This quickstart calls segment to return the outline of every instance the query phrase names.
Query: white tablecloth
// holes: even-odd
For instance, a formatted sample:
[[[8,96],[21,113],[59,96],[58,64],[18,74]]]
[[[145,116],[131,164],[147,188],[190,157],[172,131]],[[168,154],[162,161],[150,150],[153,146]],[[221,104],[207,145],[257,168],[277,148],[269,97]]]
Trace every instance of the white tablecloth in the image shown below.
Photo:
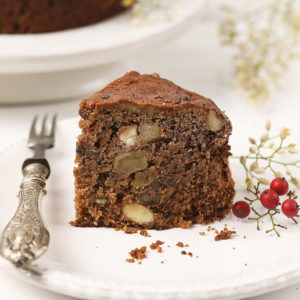
[[[234,125],[248,114],[257,114],[263,119],[275,119],[278,123],[295,130],[299,128],[299,112],[300,88],[299,84],[300,66],[299,62],[293,64],[283,83],[283,90],[274,95],[269,103],[262,105],[249,105],[241,94],[237,93],[233,86],[231,59],[230,52],[220,46],[217,37],[216,21],[204,20],[175,41],[150,53],[145,52],[131,62],[132,68],[143,73],[149,73],[156,72],[182,86],[200,93],[215,100],[222,109],[230,110],[230,105],[240,105],[241,115],[231,116]],[[22,106],[0,106],[0,148],[7,147],[19,137],[26,136],[31,119],[36,114],[58,112],[60,119],[76,116],[80,99],[76,99],[72,101]],[[13,300],[26,299],[63,300],[72,298],[56,294],[30,285],[7,275],[0,268],[0,283],[1,299],[8,299]],[[300,283],[283,290],[266,295],[259,296],[251,299],[262,300],[273,300],[286,299],[293,300],[300,299]],[[1,202],[10,200],[1,197]]]

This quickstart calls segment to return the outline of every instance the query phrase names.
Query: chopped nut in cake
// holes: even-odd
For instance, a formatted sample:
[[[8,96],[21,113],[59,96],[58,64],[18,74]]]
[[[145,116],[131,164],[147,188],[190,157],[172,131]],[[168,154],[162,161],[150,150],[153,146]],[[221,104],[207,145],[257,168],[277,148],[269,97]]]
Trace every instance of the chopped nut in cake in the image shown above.
[[[134,223],[142,224],[151,223],[153,220],[153,215],[149,209],[142,205],[138,204],[125,204],[123,208],[123,213],[125,217],[129,220],[136,222]]]
[[[131,125],[133,126],[126,127],[122,127],[119,131],[119,137],[122,142],[126,145],[129,146],[133,146],[136,144],[137,140],[137,126],[135,125]]]

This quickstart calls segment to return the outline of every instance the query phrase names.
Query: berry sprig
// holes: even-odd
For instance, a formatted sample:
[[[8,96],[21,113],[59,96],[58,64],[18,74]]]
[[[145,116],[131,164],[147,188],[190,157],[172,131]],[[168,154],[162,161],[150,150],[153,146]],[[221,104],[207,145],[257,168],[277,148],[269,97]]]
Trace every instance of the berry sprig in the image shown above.
[[[270,185],[270,189],[266,189],[261,194],[259,190],[260,183],[258,182],[256,186],[252,189],[247,190],[252,194],[254,198],[250,198],[246,197],[243,199],[247,201],[238,201],[232,206],[232,211],[235,216],[239,218],[245,218],[249,216],[251,209],[256,216],[257,217],[249,217],[248,220],[255,220],[257,224],[257,230],[260,230],[260,225],[261,219],[268,216],[270,219],[272,225],[272,229],[266,230],[266,233],[275,232],[278,237],[281,237],[277,229],[278,227],[282,228],[287,229],[287,227],[276,223],[274,219],[275,215],[282,213],[287,217],[292,219],[296,224],[298,223],[295,218],[298,217],[299,209],[300,207],[296,201],[297,197],[295,194],[295,192],[289,191],[289,185],[285,178],[276,178],[272,180]],[[267,210],[265,213],[261,214],[258,213],[253,206],[256,201],[260,201],[261,205]],[[289,197],[281,204],[280,201],[280,197],[286,195]],[[277,207],[281,205],[281,210]]]
[[[300,159],[291,159],[291,157],[286,157],[282,160],[282,155],[287,154],[294,155],[298,153],[298,151],[295,144],[287,143],[286,140],[290,133],[289,129],[285,128],[282,128],[279,134],[271,136],[270,132],[271,128],[271,123],[268,121],[265,125],[266,132],[260,137],[260,141],[258,142],[250,136],[249,141],[251,145],[249,149],[249,154],[238,157],[232,157],[234,158],[238,158],[244,169],[246,176],[245,181],[249,190],[253,189],[258,182],[264,185],[269,185],[270,183],[266,176],[262,177],[263,174],[271,173],[275,177],[283,178],[283,171],[291,184],[293,184],[297,187],[300,187],[300,181],[293,175],[292,170],[300,169]]]

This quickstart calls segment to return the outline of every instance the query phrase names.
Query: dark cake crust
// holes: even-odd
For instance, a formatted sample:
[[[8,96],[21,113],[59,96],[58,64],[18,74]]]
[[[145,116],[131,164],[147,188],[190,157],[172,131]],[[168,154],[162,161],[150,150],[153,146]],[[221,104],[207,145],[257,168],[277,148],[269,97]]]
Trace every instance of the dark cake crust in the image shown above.
[[[0,0],[0,33],[34,33],[55,31],[73,28],[96,23],[115,15],[125,10],[125,8],[121,4],[121,0],[35,0]]]
[[[89,98],[81,102],[79,112],[82,118],[80,122],[82,133],[78,138],[76,160],[77,166],[74,170],[76,194],[75,202],[76,219],[72,224],[76,226],[108,226],[117,227],[132,226],[140,228],[153,228],[160,229],[176,227],[188,227],[194,223],[207,223],[221,219],[229,212],[235,192],[228,163],[229,150],[228,139],[232,129],[230,121],[220,109],[211,100],[180,88],[170,81],[160,78],[158,74],[142,75],[136,72],[129,72]],[[132,129],[136,136],[134,142],[122,139],[122,132]],[[143,218],[135,217],[139,213]]]
[[[101,90],[92,95],[89,99],[83,100],[80,104],[80,108],[79,113],[83,119],[89,117],[85,115],[89,109],[93,109],[94,106],[109,105],[113,105],[119,102],[131,102],[139,106],[150,106],[165,109],[180,109],[180,105],[189,106],[196,106],[207,109],[214,109],[219,116],[224,115],[223,114],[213,101],[195,93],[185,90],[166,79],[160,78],[159,74],[146,75],[142,75],[135,71],[131,71],[122,77],[114,81]],[[223,117],[227,118],[225,115]]]

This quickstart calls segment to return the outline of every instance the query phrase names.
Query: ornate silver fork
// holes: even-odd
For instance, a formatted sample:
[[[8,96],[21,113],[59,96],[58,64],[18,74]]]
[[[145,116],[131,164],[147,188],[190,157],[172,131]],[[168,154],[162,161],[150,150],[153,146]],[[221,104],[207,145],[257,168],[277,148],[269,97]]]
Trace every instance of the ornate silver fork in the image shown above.
[[[18,194],[19,204],[15,214],[3,231],[0,240],[0,254],[6,259],[18,267],[23,267],[38,258],[46,252],[48,248],[50,236],[48,231],[44,223],[41,213],[41,202],[46,193],[45,187],[46,181],[50,174],[50,167],[48,162],[45,158],[45,150],[54,147],[55,138],[56,116],[55,114],[51,121],[51,128],[47,131],[47,116],[43,117],[41,132],[38,134],[36,129],[37,117],[35,117],[32,123],[28,140],[28,147],[34,151],[33,157],[25,160],[22,167],[23,176],[23,180],[20,186],[20,190]]]

